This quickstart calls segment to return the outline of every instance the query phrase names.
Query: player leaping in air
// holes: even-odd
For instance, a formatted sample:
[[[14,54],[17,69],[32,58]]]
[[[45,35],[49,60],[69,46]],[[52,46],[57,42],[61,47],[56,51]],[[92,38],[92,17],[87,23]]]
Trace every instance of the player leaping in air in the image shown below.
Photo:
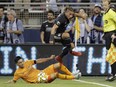
[[[64,31],[66,30],[66,28],[70,21],[74,16],[75,13],[74,12],[73,8],[69,7],[66,7],[63,13],[59,15],[56,19],[53,27],[52,27],[50,39],[50,43],[58,42],[63,43],[61,44],[65,47],[60,55],[56,57],[56,60],[60,62],[62,62],[62,58],[70,52],[70,54],[75,55],[73,56],[78,56],[83,55],[79,52],[76,52],[71,50],[75,47],[73,41],[72,41],[69,33]]]
[[[29,83],[49,83],[53,81],[57,78],[69,80],[75,79],[79,79],[81,75],[81,73],[79,71],[74,74],[71,73],[63,64],[59,63],[53,64],[49,66],[43,70],[39,70],[34,68],[33,66],[34,64],[38,64],[51,60],[55,58],[55,55],[52,55],[48,58],[42,58],[35,60],[29,60],[25,61],[19,56],[16,57],[14,61],[15,61],[15,62],[19,68],[15,71],[13,79],[7,82],[8,83],[16,83],[19,78],[20,80],[20,78]],[[60,70],[64,72],[66,74],[62,74],[57,71],[58,70]]]

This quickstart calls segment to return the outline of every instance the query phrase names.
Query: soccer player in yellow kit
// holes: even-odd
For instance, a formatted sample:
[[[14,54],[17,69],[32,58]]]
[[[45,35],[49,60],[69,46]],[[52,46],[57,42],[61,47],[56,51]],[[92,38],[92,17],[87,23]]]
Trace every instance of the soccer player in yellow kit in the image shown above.
[[[80,77],[81,75],[81,73],[79,71],[73,75],[64,65],[59,63],[53,64],[49,66],[43,70],[39,70],[34,68],[33,65],[36,64],[42,63],[48,61],[52,59],[54,59],[55,55],[52,55],[48,58],[42,58],[35,60],[31,60],[23,61],[23,59],[19,56],[16,57],[15,60],[14,60],[18,67],[19,65],[19,68],[15,71],[14,76],[12,80],[8,81],[8,83],[16,83],[19,78],[20,80],[20,78],[29,83],[49,83],[56,79],[57,78],[64,79],[68,79],[66,80],[71,79],[76,79]],[[60,70],[66,73],[67,74],[62,74],[57,71],[58,70]]]
[[[105,12],[103,16],[103,20],[104,24],[103,26],[104,34],[103,38],[105,39],[106,43],[106,48],[108,51],[106,58],[106,61],[110,63],[111,67],[111,73],[112,75],[106,79],[108,80],[106,81],[114,81],[116,78],[116,12],[112,9],[110,7],[110,0],[102,0],[103,4],[102,2],[103,6],[103,8]]]

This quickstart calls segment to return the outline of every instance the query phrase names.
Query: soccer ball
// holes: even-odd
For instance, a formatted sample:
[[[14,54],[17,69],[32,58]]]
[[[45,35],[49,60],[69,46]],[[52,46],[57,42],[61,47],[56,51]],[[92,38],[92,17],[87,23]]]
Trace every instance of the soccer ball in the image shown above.
[[[46,82],[48,78],[48,74],[47,76],[44,72],[40,72],[38,75],[38,80],[40,83],[45,82]]]

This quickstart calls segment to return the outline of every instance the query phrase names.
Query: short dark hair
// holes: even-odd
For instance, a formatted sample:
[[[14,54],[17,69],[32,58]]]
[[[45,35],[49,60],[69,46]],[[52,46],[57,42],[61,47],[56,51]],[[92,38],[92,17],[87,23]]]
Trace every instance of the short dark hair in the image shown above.
[[[64,9],[64,13],[65,12],[68,10],[73,11],[74,13],[74,9],[72,7],[68,6]]]
[[[4,6],[0,6],[0,9],[3,9],[3,12],[5,10]]]
[[[47,11],[47,16],[48,14],[49,13],[53,13],[51,14],[55,15],[53,11],[52,10],[48,10],[50,11]]]
[[[23,58],[19,56],[16,56],[16,58],[14,60],[15,63],[18,63],[19,60]]]

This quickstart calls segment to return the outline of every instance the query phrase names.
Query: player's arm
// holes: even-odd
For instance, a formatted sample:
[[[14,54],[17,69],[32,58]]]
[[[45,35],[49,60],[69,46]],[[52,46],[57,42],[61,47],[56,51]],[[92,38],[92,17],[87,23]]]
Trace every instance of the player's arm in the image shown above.
[[[46,58],[41,58],[34,61],[35,64],[39,64],[40,63],[46,62],[55,58],[55,55],[51,55],[50,57]]]
[[[54,37],[54,35],[58,27],[58,25],[54,24],[51,30],[50,41],[50,43],[53,43]]]
[[[16,83],[17,80],[21,78],[20,75],[19,76],[17,69],[14,74],[14,75],[13,79],[8,81],[7,83]]]
[[[51,30],[50,41],[50,43],[53,43],[54,39],[54,35],[56,32],[56,31],[58,28],[64,21],[62,18],[62,16],[59,16],[55,21],[53,26]]]
[[[45,43],[44,38],[45,27],[44,23],[43,23],[40,30],[41,31],[40,36],[42,44],[43,43]]]
[[[44,38],[44,32],[42,30],[41,35],[41,42],[44,44],[45,43]]]
[[[12,79],[5,83],[16,83],[16,81],[20,78],[16,73],[16,71],[13,78],[14,79]]]

